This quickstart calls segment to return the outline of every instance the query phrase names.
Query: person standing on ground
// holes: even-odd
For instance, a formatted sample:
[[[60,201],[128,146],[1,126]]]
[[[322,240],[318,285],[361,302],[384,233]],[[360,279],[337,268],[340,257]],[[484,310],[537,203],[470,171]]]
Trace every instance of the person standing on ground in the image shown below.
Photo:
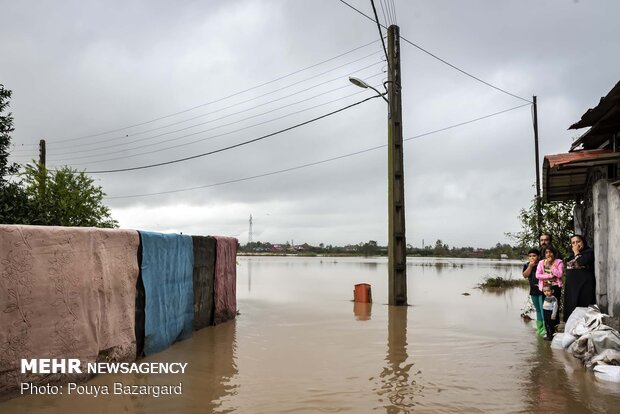
[[[533,248],[528,251],[528,262],[524,264],[522,274],[524,278],[528,279],[530,286],[530,296],[536,312],[536,331],[538,335],[543,336],[546,334],[544,322],[543,307],[543,300],[544,298],[542,293],[538,287],[538,280],[536,277],[536,270],[540,257],[538,249]]]
[[[555,328],[557,324],[558,320],[558,315],[559,305],[558,299],[554,295],[553,291],[552,286],[547,284],[543,286],[543,293],[545,297],[544,299],[543,306],[544,321],[546,329],[546,333],[545,340],[551,341],[555,332]]]
[[[593,249],[588,246],[583,236],[576,234],[570,238],[571,247],[572,251],[567,260],[566,284],[564,298],[564,312],[563,317],[565,322],[576,307],[586,307],[596,303],[596,298],[595,289],[596,283],[594,269],[594,254]]]
[[[558,301],[560,301],[562,284],[562,277],[564,273],[564,265],[561,259],[557,258],[558,254],[554,247],[549,245],[542,248],[542,258],[538,264],[536,272],[536,277],[538,280],[538,288],[542,291],[544,285],[550,285],[554,295]]]

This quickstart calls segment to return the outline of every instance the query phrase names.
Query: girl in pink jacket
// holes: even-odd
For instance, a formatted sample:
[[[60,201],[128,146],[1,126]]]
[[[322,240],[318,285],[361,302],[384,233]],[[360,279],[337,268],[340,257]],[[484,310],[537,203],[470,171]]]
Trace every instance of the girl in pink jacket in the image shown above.
[[[545,246],[541,251],[541,257],[543,258],[538,264],[536,272],[536,277],[538,280],[538,288],[542,291],[544,285],[550,285],[553,291],[553,295],[560,301],[562,282],[562,277],[564,273],[564,265],[561,259],[557,258],[558,254],[555,248],[551,246]]]

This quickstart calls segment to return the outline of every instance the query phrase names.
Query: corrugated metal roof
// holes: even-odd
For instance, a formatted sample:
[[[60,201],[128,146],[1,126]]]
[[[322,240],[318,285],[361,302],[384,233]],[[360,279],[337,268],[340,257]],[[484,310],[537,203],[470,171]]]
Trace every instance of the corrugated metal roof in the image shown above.
[[[586,127],[592,127],[571,144],[570,151],[585,149],[584,150],[609,147],[610,138],[620,131],[620,82],[618,82],[606,96],[602,98],[596,107],[588,109],[579,121],[570,126],[569,129],[578,129]]]
[[[601,98],[599,103],[596,107],[588,109],[582,116],[580,121],[577,122],[570,126],[569,129],[580,129],[586,127],[590,127],[594,125],[620,101],[620,82],[618,82],[607,95]]]
[[[571,200],[585,191],[588,169],[593,166],[617,163],[620,158],[620,152],[614,152],[610,150],[594,150],[588,151],[571,152],[562,154],[549,155],[544,157],[543,168],[543,201],[562,201]]]

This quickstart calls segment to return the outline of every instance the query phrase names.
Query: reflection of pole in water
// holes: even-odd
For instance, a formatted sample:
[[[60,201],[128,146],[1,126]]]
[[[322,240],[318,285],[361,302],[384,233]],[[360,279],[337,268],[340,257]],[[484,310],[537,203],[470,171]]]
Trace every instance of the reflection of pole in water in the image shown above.
[[[251,292],[251,284],[252,266],[252,261],[250,258],[247,262],[247,266],[248,284],[248,292]]]
[[[414,363],[407,363],[408,358],[407,347],[407,318],[408,306],[388,306],[388,335],[386,360],[386,365],[380,375],[380,388],[376,391],[380,397],[379,401],[382,403],[388,413],[397,412],[401,412],[414,406],[414,397],[420,390],[414,379],[409,379],[412,375],[410,371]]]

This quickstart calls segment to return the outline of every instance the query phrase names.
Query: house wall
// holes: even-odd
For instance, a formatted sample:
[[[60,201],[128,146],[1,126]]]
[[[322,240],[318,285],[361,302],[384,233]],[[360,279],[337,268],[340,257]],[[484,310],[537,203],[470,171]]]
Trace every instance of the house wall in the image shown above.
[[[620,317],[620,255],[617,253],[620,252],[620,189],[619,187],[608,184],[608,207],[609,214],[608,218],[609,222],[608,243],[608,278],[607,276],[608,288],[609,312],[612,316]]]
[[[596,182],[592,187],[594,226],[594,242],[595,262],[597,285],[596,289],[597,301],[602,311],[613,316],[620,316],[620,283],[618,275],[620,274],[620,256],[616,253],[620,251],[620,192],[619,188],[609,183],[608,180],[603,179]]]

